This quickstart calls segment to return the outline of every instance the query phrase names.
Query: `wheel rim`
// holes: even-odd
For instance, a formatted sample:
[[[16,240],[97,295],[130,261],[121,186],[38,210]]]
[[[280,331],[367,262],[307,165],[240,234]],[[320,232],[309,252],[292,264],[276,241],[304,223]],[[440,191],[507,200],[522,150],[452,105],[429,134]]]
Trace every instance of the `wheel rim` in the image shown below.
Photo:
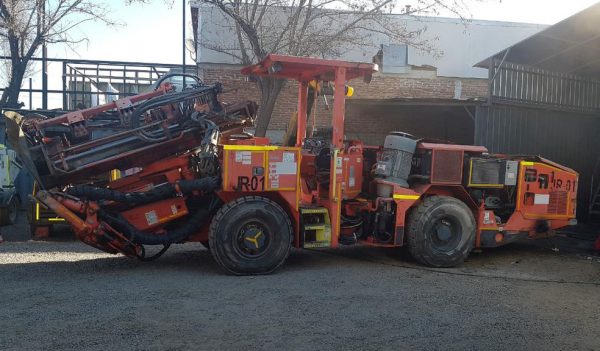
[[[238,253],[247,258],[253,259],[258,258],[264,255],[269,247],[271,234],[267,227],[264,223],[256,221],[248,222],[242,225],[238,231],[234,239],[235,239],[234,247]]]
[[[434,222],[430,230],[430,234],[431,242],[436,250],[447,252],[455,249],[460,241],[461,233],[460,225],[452,217],[443,217]]]

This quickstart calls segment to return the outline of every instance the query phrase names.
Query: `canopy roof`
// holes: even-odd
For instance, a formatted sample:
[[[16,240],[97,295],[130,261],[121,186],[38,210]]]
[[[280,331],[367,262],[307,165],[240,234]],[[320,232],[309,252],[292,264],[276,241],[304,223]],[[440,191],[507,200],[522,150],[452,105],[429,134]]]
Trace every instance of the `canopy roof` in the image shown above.
[[[346,81],[358,77],[369,77],[378,71],[377,64],[322,59],[307,57],[299,57],[273,54],[269,54],[260,63],[250,66],[244,67],[240,72],[245,75],[268,76],[279,78],[283,78],[292,79],[300,81],[319,80],[324,81],[331,81],[335,80],[335,68],[342,67],[346,68]]]
[[[600,3],[598,3],[504,50],[477,64],[476,67],[488,68],[491,59],[500,60],[537,67],[552,71],[572,74],[589,77],[600,78]]]

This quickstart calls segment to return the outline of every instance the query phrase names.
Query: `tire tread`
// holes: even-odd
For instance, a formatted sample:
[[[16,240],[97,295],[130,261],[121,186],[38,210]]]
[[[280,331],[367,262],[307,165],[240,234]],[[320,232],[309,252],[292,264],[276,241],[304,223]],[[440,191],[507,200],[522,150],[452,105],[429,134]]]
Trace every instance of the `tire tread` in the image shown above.
[[[426,214],[430,212],[433,207],[444,202],[453,203],[464,209],[469,213],[475,225],[471,210],[460,200],[452,197],[433,195],[424,198],[420,205],[414,208],[409,215],[407,228],[408,234],[407,240],[408,242],[409,254],[419,262],[426,265],[436,267],[446,267],[455,266],[455,264],[450,265],[440,264],[426,251],[421,249],[422,243],[425,239],[425,235],[420,235],[420,230],[423,226],[422,222],[426,220]],[[473,236],[469,241],[466,256],[469,253],[475,238]]]
[[[209,229],[209,243],[215,242],[217,234],[217,228],[220,222],[227,214],[230,210],[245,203],[255,201],[261,201],[277,208],[285,215],[286,223],[290,234],[290,243],[284,257],[281,262],[271,269],[265,272],[249,273],[238,272],[231,269],[225,265],[220,255],[219,249],[211,249],[210,251],[213,257],[218,264],[230,273],[236,275],[264,275],[269,274],[278,269],[286,260],[289,255],[294,236],[291,221],[286,211],[276,202],[268,198],[252,195],[254,196],[246,196],[238,198],[223,205],[216,213],[211,222]]]

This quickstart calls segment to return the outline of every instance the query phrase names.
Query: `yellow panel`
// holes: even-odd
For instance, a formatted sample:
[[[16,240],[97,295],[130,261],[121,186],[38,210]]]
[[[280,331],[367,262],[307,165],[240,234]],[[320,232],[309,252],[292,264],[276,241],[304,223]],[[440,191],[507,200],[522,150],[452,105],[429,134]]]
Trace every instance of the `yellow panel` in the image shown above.
[[[289,148],[285,148],[276,146],[265,146],[245,145],[225,145],[223,146],[224,150],[232,150],[253,151],[269,151],[281,149],[287,149]]]
[[[420,198],[420,195],[408,195],[394,194],[393,197],[393,199],[404,200],[416,200]]]

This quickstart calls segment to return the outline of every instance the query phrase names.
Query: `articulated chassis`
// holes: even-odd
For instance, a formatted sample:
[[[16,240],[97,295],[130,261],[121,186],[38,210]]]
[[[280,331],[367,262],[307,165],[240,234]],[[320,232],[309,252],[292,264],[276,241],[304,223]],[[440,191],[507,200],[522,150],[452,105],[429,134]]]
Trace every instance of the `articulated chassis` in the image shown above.
[[[426,176],[418,173],[409,188],[387,178],[373,176],[371,168],[381,156],[382,148],[365,146],[359,141],[344,141],[344,117],[346,81],[360,77],[368,81],[378,68],[372,64],[272,55],[268,55],[261,63],[242,69],[245,75],[292,79],[298,81],[297,137],[295,145],[288,147],[269,145],[268,139],[240,135],[241,127],[252,122],[255,106],[249,103],[223,107],[216,97],[221,87],[200,85],[195,91],[172,96],[167,85],[135,101],[119,101],[99,109],[72,114],[53,120],[20,121],[20,128],[30,140],[20,140],[23,152],[40,181],[48,187],[82,183],[63,190],[41,190],[35,198],[70,222],[81,241],[105,251],[146,259],[143,245],[162,245],[166,248],[173,243],[198,240],[209,246],[216,260],[229,271],[236,274],[270,273],[283,263],[291,247],[336,247],[342,244],[360,243],[373,246],[398,247],[408,244],[414,256],[423,263],[435,266],[452,266],[461,263],[472,248],[496,246],[524,237],[536,237],[568,224],[575,216],[577,172],[537,157],[490,156],[484,147],[418,142],[415,155],[431,166]],[[318,143],[306,136],[310,81],[329,82],[333,88],[332,138]],[[517,164],[515,185],[495,184],[470,184],[468,161],[491,158]],[[74,141],[89,134],[90,122],[98,113],[116,109],[115,124],[124,127],[123,131],[72,146],[48,126],[68,128]],[[122,169],[140,167],[138,173],[113,181],[99,179],[94,175],[116,168]],[[498,215],[486,202],[485,195],[498,193],[509,200],[503,209],[509,215]],[[385,195],[378,189],[390,189]]]

